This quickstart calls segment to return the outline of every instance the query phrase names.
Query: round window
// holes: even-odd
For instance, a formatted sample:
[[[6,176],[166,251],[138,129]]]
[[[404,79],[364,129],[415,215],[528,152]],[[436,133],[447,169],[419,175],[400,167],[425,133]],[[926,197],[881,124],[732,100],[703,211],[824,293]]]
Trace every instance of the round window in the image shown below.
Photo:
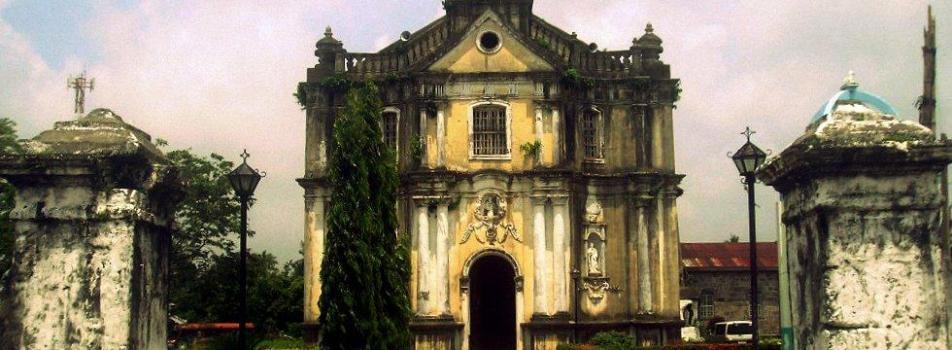
[[[498,51],[501,47],[501,39],[497,33],[489,31],[487,31],[480,34],[478,38],[478,46],[480,50],[486,53],[494,53]]]

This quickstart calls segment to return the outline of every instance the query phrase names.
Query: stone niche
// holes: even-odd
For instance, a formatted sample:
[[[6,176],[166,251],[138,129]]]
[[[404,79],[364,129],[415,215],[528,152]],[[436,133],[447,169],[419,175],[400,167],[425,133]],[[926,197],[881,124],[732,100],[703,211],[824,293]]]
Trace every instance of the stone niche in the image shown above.
[[[936,139],[930,130],[914,122],[902,121],[858,103],[845,103],[809,127],[804,135],[759,170],[758,178],[781,192],[784,210],[782,220],[787,233],[785,245],[787,250],[795,348],[803,349],[948,349],[948,297],[950,280],[946,236],[942,227],[945,199],[941,191],[942,171],[952,159],[952,142]]]
[[[0,349],[166,349],[168,250],[175,206],[181,197],[176,171],[152,143],[149,135],[123,122],[120,117],[105,109],[98,109],[75,120],[55,123],[55,127],[30,140],[21,141],[22,152],[0,154],[0,176],[16,186],[15,207],[11,214],[16,238],[12,277],[3,290],[4,307],[0,312]]]

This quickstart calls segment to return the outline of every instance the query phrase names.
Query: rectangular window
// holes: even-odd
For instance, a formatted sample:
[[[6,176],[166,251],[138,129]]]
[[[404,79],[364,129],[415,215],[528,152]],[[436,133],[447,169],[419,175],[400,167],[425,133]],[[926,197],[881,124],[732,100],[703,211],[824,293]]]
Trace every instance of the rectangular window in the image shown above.
[[[581,124],[582,142],[583,140],[584,154],[586,159],[602,159],[601,144],[601,139],[599,133],[598,122],[599,116],[596,111],[586,110],[583,114]]]
[[[484,106],[474,108],[473,114],[472,127],[473,132],[472,139],[472,143],[473,155],[479,156],[488,155],[509,155],[506,114],[506,107],[496,106]]]
[[[706,291],[702,292],[698,309],[699,319],[708,319],[713,318],[715,314],[714,305],[714,295],[710,292]]]
[[[384,112],[383,115],[383,130],[384,141],[387,146],[392,150],[397,150],[397,120],[398,118],[397,113],[391,112]]]

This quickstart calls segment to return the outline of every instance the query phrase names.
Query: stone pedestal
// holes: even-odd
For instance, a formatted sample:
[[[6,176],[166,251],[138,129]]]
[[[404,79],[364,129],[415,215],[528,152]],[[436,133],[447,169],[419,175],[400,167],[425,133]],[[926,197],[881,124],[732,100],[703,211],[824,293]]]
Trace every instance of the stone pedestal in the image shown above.
[[[17,188],[16,205],[11,215],[16,237],[12,279],[3,297],[10,302],[0,315],[0,349],[166,349],[167,325],[167,257],[174,209],[180,195],[174,170],[145,133],[125,123],[109,110],[98,109],[77,120],[57,123],[53,129],[23,143],[23,153],[0,155],[0,175]]]
[[[931,131],[913,122],[903,121],[848,101],[810,127],[805,135],[760,169],[759,178],[782,194],[786,242],[781,242],[787,249],[793,328],[797,349],[948,349],[947,295],[950,281],[946,235],[941,229],[943,195],[940,190],[940,173],[952,159],[952,142],[935,140]]]

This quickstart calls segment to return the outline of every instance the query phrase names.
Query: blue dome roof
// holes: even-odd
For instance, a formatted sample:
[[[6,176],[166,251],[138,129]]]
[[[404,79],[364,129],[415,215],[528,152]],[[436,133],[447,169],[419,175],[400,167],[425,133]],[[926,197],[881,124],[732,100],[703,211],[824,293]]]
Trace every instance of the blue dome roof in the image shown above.
[[[815,123],[831,113],[838,105],[846,103],[860,103],[870,108],[889,115],[897,116],[895,109],[887,102],[883,98],[859,89],[851,71],[849,76],[845,79],[840,91],[835,94],[823,105],[820,108],[812,118],[811,123]]]

